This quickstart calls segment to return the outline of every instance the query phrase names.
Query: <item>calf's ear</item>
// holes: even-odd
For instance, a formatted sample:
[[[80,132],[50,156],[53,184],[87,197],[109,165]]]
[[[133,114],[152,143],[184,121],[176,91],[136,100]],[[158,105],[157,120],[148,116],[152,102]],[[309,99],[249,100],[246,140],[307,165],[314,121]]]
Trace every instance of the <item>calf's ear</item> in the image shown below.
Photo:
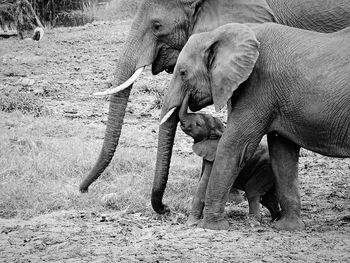
[[[248,79],[253,70],[259,55],[259,43],[253,31],[248,26],[241,24],[228,24],[223,26],[222,26],[209,33],[209,38],[208,47],[206,51],[206,62],[211,81],[212,93],[215,109],[216,111],[220,111],[225,105],[239,85]]]
[[[199,156],[206,160],[210,161],[214,161],[219,140],[219,139],[212,140],[208,139],[210,140],[205,140],[195,143],[192,147],[193,151]]]

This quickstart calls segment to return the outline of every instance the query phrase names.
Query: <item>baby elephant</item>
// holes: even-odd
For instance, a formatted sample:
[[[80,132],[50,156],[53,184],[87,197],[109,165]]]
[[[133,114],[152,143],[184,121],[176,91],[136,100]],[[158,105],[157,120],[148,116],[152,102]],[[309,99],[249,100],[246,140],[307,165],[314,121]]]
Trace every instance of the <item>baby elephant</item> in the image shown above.
[[[193,151],[198,155],[203,158],[202,169],[201,174],[196,193],[193,199],[190,216],[188,220],[188,224],[194,224],[201,219],[204,203],[206,190],[213,164],[219,140],[225,128],[223,124],[219,119],[207,114],[191,113],[187,113],[188,102],[189,96],[187,95],[184,100],[179,112],[179,116],[181,124],[181,129],[188,135],[194,139]],[[259,221],[261,220],[259,207],[259,203],[266,207],[271,213],[272,220],[277,220],[280,216],[280,211],[275,188],[273,175],[267,145],[260,144],[254,155],[246,164],[239,174],[231,189],[231,193],[235,191],[235,188],[245,191],[249,204],[249,214]]]

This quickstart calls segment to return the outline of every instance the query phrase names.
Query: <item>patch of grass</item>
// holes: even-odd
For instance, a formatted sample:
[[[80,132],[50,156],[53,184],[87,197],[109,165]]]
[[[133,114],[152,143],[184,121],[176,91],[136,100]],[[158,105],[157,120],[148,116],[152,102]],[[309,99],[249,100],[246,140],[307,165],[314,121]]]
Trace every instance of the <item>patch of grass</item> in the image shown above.
[[[0,94],[0,110],[7,112],[12,112],[17,110],[25,114],[32,114],[35,116],[40,116],[47,112],[44,102],[38,97],[30,92],[25,92],[14,91],[10,92],[5,92]]]
[[[55,20],[57,16],[63,12],[69,13],[73,11],[78,11],[76,10],[84,11],[88,9],[93,6],[96,1],[94,0],[63,0],[59,1],[43,0],[29,0],[33,7],[35,11],[43,21],[49,22],[53,25]]]
[[[71,120],[42,117],[36,118],[16,112],[10,114],[0,112],[0,164],[2,168],[0,172],[0,217],[10,218],[15,216],[25,218],[31,217],[59,210],[68,210],[72,209],[93,211],[120,210],[130,213],[154,214],[150,204],[150,197],[154,173],[156,154],[155,150],[135,146],[119,145],[111,164],[96,182],[90,186],[89,193],[81,195],[78,191],[78,185],[91,169],[102,146],[102,141],[91,137],[97,133],[99,138],[104,133],[104,127],[101,123],[96,130],[96,124],[85,125],[81,122]],[[172,210],[176,214],[187,214],[193,192],[198,179],[199,169],[199,159],[190,158],[186,159],[175,154],[167,187],[164,201]],[[137,142],[141,134],[135,134],[133,129],[124,128],[123,135],[130,141]]]
[[[154,96],[154,100],[152,102],[152,106],[151,104],[150,109],[161,109],[162,107],[163,99],[165,96],[165,91],[166,91],[164,87],[160,86],[150,85],[152,86],[144,85],[139,87],[137,92],[141,93],[145,93],[150,94]]]
[[[81,26],[94,21],[94,17],[93,13],[88,11],[88,9],[83,11],[81,10],[75,10],[67,12],[68,11],[63,11],[59,13],[58,13],[53,22],[54,26],[64,26],[68,27]]]
[[[133,18],[135,14],[139,4],[142,0],[112,0],[104,7],[95,9],[95,19],[100,20],[107,20],[112,21],[121,20],[129,18]]]

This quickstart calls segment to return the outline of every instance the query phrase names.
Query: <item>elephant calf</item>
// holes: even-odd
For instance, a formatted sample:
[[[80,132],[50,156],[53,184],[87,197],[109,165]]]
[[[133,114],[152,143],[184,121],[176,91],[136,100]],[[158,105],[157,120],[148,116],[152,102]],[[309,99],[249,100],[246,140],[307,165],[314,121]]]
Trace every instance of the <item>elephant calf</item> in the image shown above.
[[[213,164],[219,140],[225,128],[222,122],[218,119],[210,115],[206,114],[187,113],[188,103],[189,96],[186,96],[180,109],[179,113],[179,117],[181,124],[181,129],[188,135],[194,139],[193,151],[198,155],[203,158],[201,175],[194,198],[193,198],[190,216],[188,220],[188,224],[195,224],[201,219],[204,203],[206,190]],[[273,174],[267,146],[261,143],[259,147],[240,173],[232,187],[230,193],[234,194],[237,189],[245,191],[249,204],[249,214],[259,221],[261,220],[259,203],[266,207],[270,212],[273,221],[280,217],[280,211],[275,188]]]

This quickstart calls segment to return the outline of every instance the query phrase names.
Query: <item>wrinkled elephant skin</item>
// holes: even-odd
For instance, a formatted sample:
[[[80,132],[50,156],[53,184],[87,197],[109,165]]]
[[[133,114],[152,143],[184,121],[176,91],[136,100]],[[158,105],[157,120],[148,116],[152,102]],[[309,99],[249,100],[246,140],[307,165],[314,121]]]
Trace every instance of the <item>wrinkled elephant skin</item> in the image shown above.
[[[164,70],[171,73],[175,65],[179,53],[193,33],[209,31],[221,25],[231,22],[253,23],[276,22],[318,31],[338,31],[350,23],[350,2],[346,0],[316,0],[312,1],[292,0],[175,0],[144,0],[140,4],[116,67],[114,86],[124,83],[139,68],[148,65],[152,65],[152,72],[156,74]],[[90,172],[80,185],[80,192],[87,192],[89,187],[101,174],[109,164],[112,159],[119,141],[128,100],[132,86],[129,88],[111,96],[110,101],[107,125],[102,148],[98,158]],[[158,149],[155,175],[152,192],[152,205],[155,211],[161,213],[165,211],[162,199],[166,185],[172,151],[173,136],[175,136],[176,124],[177,119],[173,119],[174,123],[170,125],[163,125],[159,131]]]
[[[228,228],[228,224],[223,215],[228,192],[243,167],[254,153],[263,136],[267,134],[272,168],[275,176],[277,192],[282,211],[281,218],[275,225],[278,229],[293,230],[303,230],[304,225],[300,217],[300,198],[297,174],[300,147],[328,156],[344,158],[350,157],[350,89],[350,56],[343,56],[350,51],[350,27],[334,33],[326,34],[303,30],[271,23],[250,27],[246,25],[233,23],[222,26],[210,32],[192,35],[180,54],[162,110],[162,117],[171,108],[180,107],[184,97],[190,97],[189,106],[203,105],[203,101],[213,101],[216,110],[220,110],[228,102],[232,107],[229,111],[227,126],[219,142],[206,193],[204,215],[202,227],[216,229]]]

